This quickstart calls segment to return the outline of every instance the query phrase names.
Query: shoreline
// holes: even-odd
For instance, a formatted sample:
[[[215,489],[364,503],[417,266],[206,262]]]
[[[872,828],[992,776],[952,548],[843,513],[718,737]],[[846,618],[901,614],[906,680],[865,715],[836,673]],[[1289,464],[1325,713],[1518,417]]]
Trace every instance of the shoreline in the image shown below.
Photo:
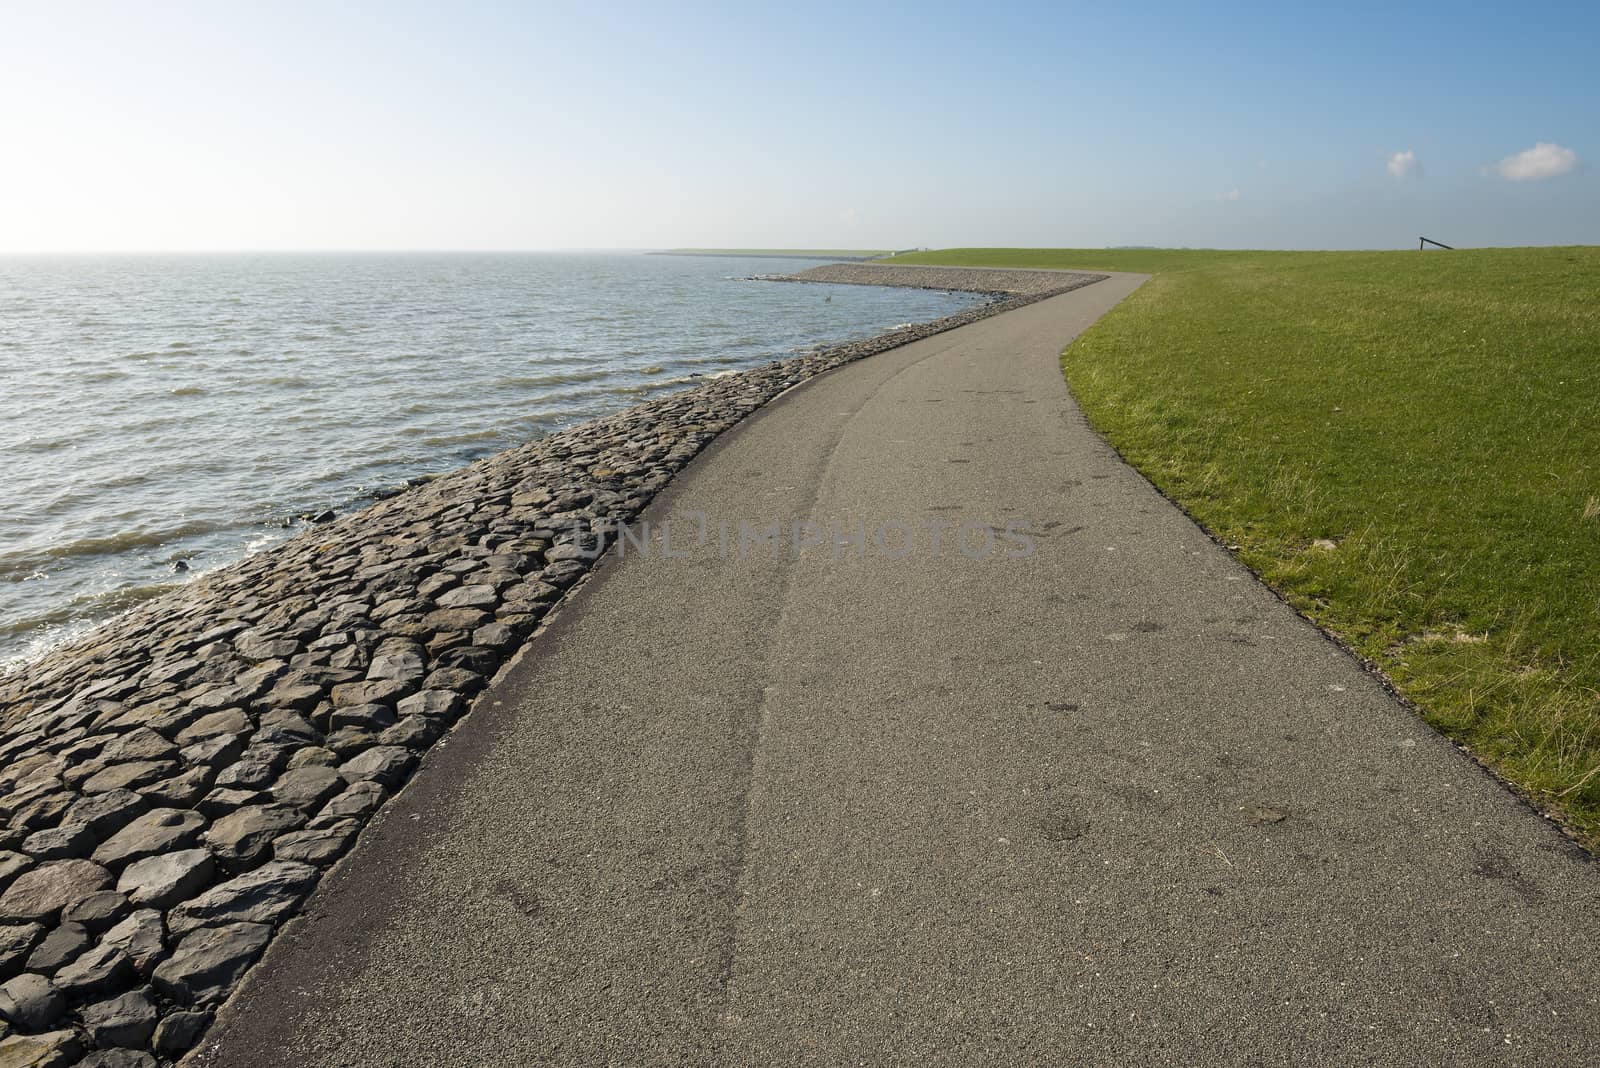
[[[82,1009],[119,996],[135,999],[152,1026],[138,1040],[167,1058],[181,1055],[284,922],[413,768],[590,569],[619,525],[630,520],[713,439],[783,392],[836,367],[1099,281],[1106,276],[1074,272],[1023,272],[1009,289],[980,288],[964,269],[947,269],[938,288],[999,294],[1002,298],[943,318],[715,378],[484,458],[198,577],[0,675],[0,914],[0,981],[30,972],[70,994],[38,1026],[63,1048],[110,1048]],[[57,961],[63,920],[92,903],[111,919],[97,943]],[[901,284],[867,265],[846,266],[884,280],[852,284]],[[85,980],[91,957],[104,973]]]

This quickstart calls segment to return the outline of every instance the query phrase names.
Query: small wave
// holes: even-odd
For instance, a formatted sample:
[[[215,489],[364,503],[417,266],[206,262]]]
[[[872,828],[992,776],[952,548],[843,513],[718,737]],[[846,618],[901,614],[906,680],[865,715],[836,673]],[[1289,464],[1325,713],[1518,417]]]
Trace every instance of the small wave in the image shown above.
[[[190,350],[194,347],[191,343],[184,341],[179,341],[168,344],[167,349],[170,351],[183,351]]]
[[[611,376],[612,372],[600,370],[591,371],[557,372],[543,375],[503,377],[495,381],[494,386],[519,388],[575,384],[602,380]]]
[[[9,637],[35,630],[80,621],[90,614],[98,619],[121,612],[181,585],[181,581],[119,587],[111,590],[75,596],[68,603],[28,617],[0,622],[0,636]]]
[[[148,600],[177,588],[182,581],[124,587],[96,594],[80,595],[67,604],[22,619],[0,620],[0,637],[14,640],[21,650],[15,655],[0,659],[0,676],[33,661],[59,646],[72,642]]]
[[[204,396],[207,392],[204,388],[197,386],[185,386],[172,389],[169,393],[173,396],[178,397]]]
[[[128,373],[120,370],[109,369],[82,375],[80,381],[86,382],[99,382],[112,381],[128,377]]]
[[[497,429],[470,433],[441,435],[423,438],[421,443],[428,446],[451,446],[497,440],[505,436],[503,431]]]
[[[666,368],[659,365],[653,365],[640,369],[638,373],[644,375],[653,375],[665,373]]]
[[[216,532],[223,528],[218,524],[202,522],[189,522],[167,529],[145,530],[130,530],[106,537],[82,538],[57,544],[44,548],[17,552],[0,561],[0,577],[38,570],[43,565],[63,559],[112,555],[135,549],[156,547],[178,539]]]
[[[669,389],[675,386],[685,385],[703,379],[707,376],[696,375],[674,377],[657,381],[616,387],[612,392],[629,395],[635,395]]]

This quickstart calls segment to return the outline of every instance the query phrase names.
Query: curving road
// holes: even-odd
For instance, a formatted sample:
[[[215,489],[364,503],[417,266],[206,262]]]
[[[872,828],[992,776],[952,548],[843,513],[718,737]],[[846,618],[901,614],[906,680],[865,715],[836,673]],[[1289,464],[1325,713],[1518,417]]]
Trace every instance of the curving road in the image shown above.
[[[1600,1060],[1600,874],[1584,855],[1412,715],[1167,503],[1087,428],[1057,369],[1061,346],[1140,284],[1138,275],[1112,279],[845,367],[785,395],[712,446],[650,507],[650,547],[608,558],[389,808],[257,967],[192,1061],[234,1067],[357,1065],[1593,1064]],[[1032,552],[1004,530],[1030,520]],[[750,536],[777,520],[782,547]]]

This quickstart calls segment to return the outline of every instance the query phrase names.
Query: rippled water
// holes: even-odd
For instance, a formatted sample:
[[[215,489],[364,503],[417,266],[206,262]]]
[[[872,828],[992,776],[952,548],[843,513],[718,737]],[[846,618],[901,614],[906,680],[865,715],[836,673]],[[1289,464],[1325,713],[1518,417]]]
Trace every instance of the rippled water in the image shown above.
[[[371,254],[53,257],[0,257],[0,662],[28,656],[166,587],[295,533],[297,515],[358,506],[372,494],[689,383],[699,376],[751,366],[816,344],[869,336],[900,323],[941,317],[977,301],[974,296],[850,286],[789,285],[744,281],[748,275],[792,270],[788,261],[574,254]]]

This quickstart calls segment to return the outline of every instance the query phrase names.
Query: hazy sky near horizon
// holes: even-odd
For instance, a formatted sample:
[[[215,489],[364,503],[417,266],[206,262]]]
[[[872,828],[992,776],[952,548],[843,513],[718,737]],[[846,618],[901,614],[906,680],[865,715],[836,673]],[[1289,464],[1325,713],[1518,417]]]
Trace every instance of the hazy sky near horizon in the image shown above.
[[[968,245],[1374,248],[1414,246],[1419,233],[1454,245],[1600,244],[1600,4],[1189,4],[899,4],[93,3],[0,1],[0,251],[637,248],[675,245],[885,248]]]

